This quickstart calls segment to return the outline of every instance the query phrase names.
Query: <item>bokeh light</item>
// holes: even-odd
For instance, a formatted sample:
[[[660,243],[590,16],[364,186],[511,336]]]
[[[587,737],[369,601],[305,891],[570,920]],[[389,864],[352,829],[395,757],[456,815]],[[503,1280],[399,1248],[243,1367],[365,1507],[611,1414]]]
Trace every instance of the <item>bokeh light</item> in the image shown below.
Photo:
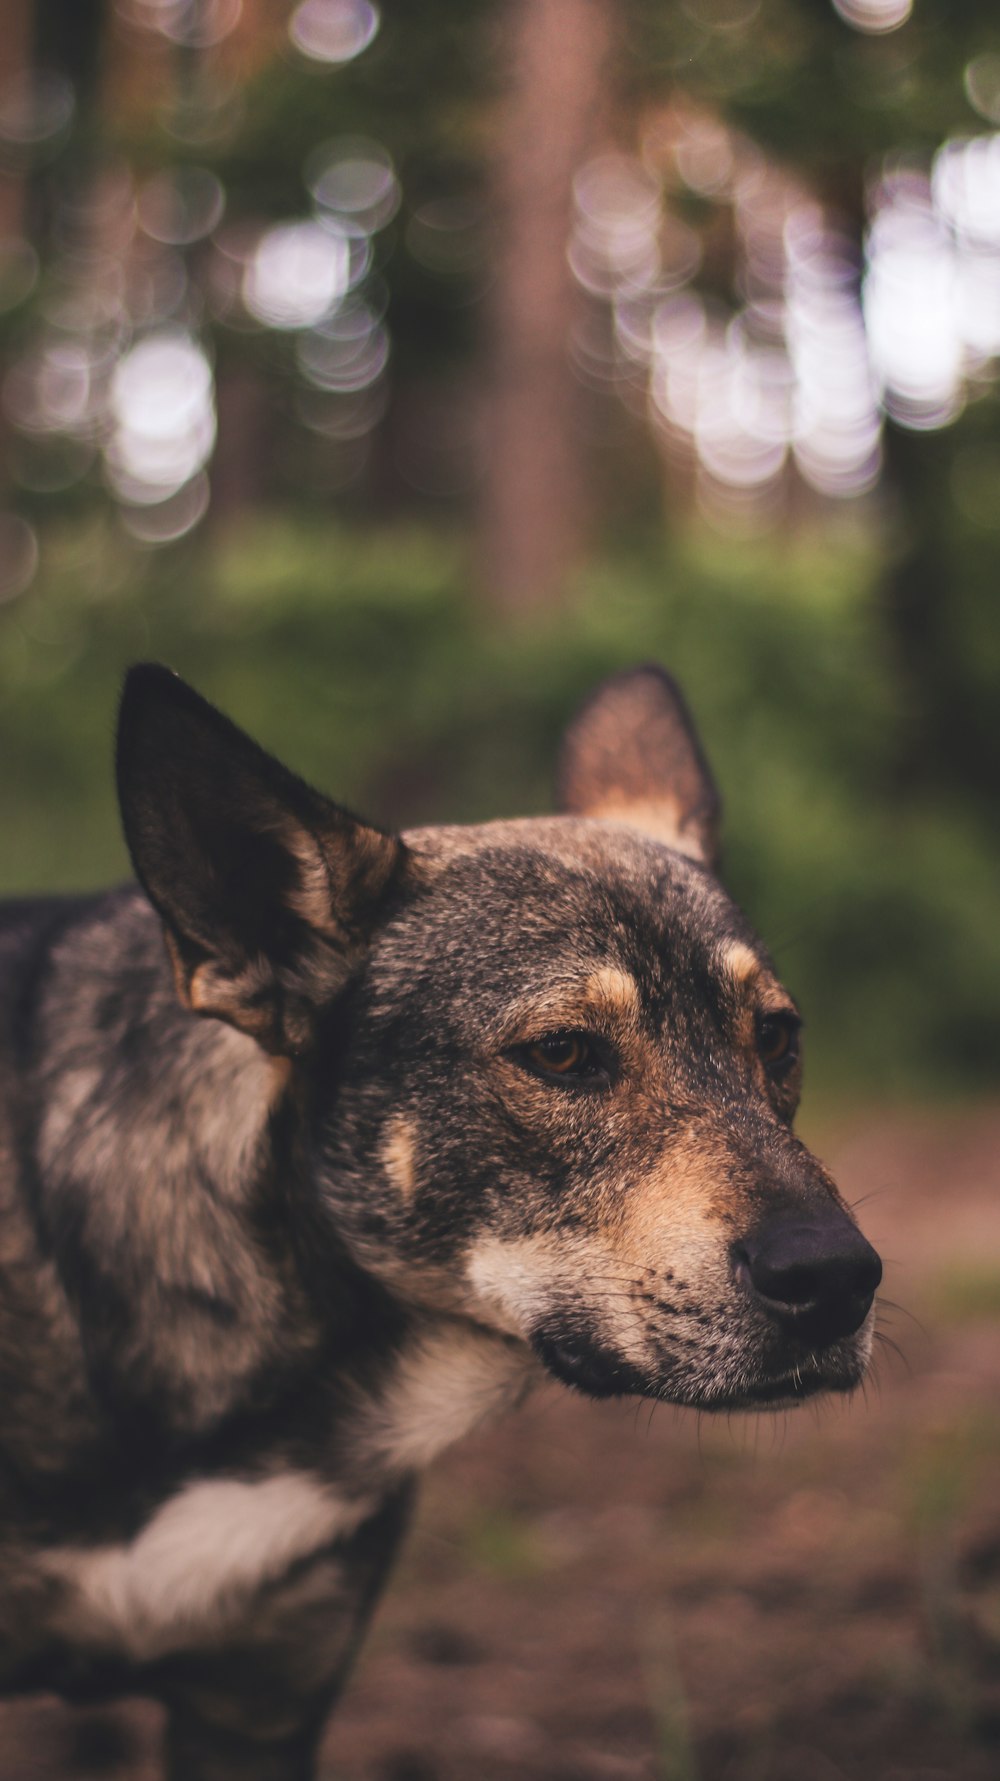
[[[120,8],[136,24],[161,33],[172,42],[189,49],[207,49],[224,40],[238,26],[243,8],[242,0],[119,0]]]
[[[786,224],[785,335],[795,380],[794,459],[803,478],[815,491],[835,499],[860,494],[874,486],[881,463],[881,424],[858,293],[859,269],[847,243],[823,223],[813,206],[791,213]]]
[[[708,103],[675,95],[640,117],[631,152],[627,130],[576,169],[566,253],[580,299],[567,340],[574,371],[587,388],[648,418],[668,471],[711,512],[786,514],[788,493],[839,501],[871,492],[882,468],[884,419],[919,430],[947,425],[994,372],[1000,349],[1000,133],[954,135],[928,164],[888,162],[872,179],[862,253],[801,172],[794,177]],[[408,190],[379,135],[340,134],[297,153],[309,214],[281,215],[288,185],[248,204],[234,163],[224,165],[234,204],[211,160],[211,141],[232,131],[246,92],[236,68],[258,28],[244,0],[117,0],[115,10],[148,56],[154,32],[178,78],[160,117],[185,153],[142,172],[107,158],[92,176],[55,187],[44,280],[35,248],[13,227],[0,247],[0,314],[18,311],[2,391],[13,481],[32,493],[56,492],[92,476],[95,460],[134,537],[167,542],[204,513],[216,424],[213,368],[202,338],[221,327],[252,353],[267,353],[266,335],[294,337],[269,360],[294,382],[280,420],[340,446],[366,438],[387,410],[387,389],[407,355],[394,352],[387,315],[389,286],[405,263],[433,280],[433,301],[445,308],[475,303],[493,279],[489,212],[477,187]],[[0,167],[44,166],[73,130],[78,95],[63,74],[42,69],[0,88]],[[267,26],[268,55],[290,44],[308,62],[330,68],[353,61],[379,37],[381,12],[370,0],[301,0]],[[684,6],[699,43],[736,37],[759,12],[758,0]],[[910,17],[910,0],[832,0],[845,24],[875,36],[897,30]],[[964,66],[965,97],[981,117],[1000,122],[1000,56],[987,49]],[[282,77],[317,86],[286,53]],[[413,458],[406,419],[396,458]]]
[[[874,489],[883,463],[883,417],[919,431],[946,425],[962,411],[970,377],[982,376],[1000,353],[1000,135],[955,138],[942,145],[931,168],[888,163],[871,187],[863,261],[847,232],[810,192],[710,114],[676,102],[651,122],[642,158],[605,154],[581,168],[574,185],[575,214],[568,252],[575,278],[591,305],[591,319],[575,328],[571,350],[580,378],[593,388],[615,388],[630,403],[639,372],[648,378],[649,411],[669,463],[692,461],[713,512],[720,491],[738,492],[744,516],[758,493],[762,510],[776,512],[775,488],[791,471],[819,497],[842,501]],[[706,237],[678,215],[677,191],[689,191],[727,217],[735,248],[731,300],[697,294]],[[596,319],[603,308],[611,323],[603,332]]]
[[[305,175],[321,221],[326,214],[335,217],[340,225],[360,234],[372,234],[385,227],[398,210],[401,195],[391,158],[381,145],[366,138],[344,137],[325,144],[310,155]]]
[[[989,122],[1000,125],[1000,52],[986,52],[973,58],[965,68],[963,80],[966,95],[972,108]]]
[[[13,363],[3,384],[4,410],[17,427],[30,434],[66,433],[80,439],[96,436],[103,423],[107,386],[116,359],[115,343],[54,333]]]
[[[211,234],[221,221],[225,208],[225,193],[221,181],[208,169],[188,166],[161,173],[148,180],[138,194],[137,215],[140,226],[153,240],[171,246],[187,246]]]
[[[297,358],[300,370],[309,382],[323,390],[345,394],[363,390],[380,376],[388,363],[389,345],[387,332],[365,303],[357,302],[343,308],[326,322],[303,336],[297,345]]]
[[[159,546],[174,542],[192,531],[207,512],[210,498],[209,480],[205,472],[200,472],[160,501],[124,502],[121,509],[122,521],[128,533],[139,542],[146,545]]]
[[[137,506],[165,501],[200,472],[211,455],[216,433],[213,374],[205,353],[192,336],[181,330],[163,330],[139,342],[122,357],[112,376],[109,394],[110,437],[105,447],[105,468],[112,486],[122,499]]]
[[[753,146],[731,136],[717,121],[676,112],[655,137],[658,178],[645,166],[607,157],[583,170],[574,187],[578,216],[571,245],[571,265],[590,298],[611,304],[620,389],[631,388],[637,366],[647,370],[650,411],[669,461],[694,460],[699,501],[713,517],[741,523],[779,512],[778,496],[792,464],[810,489],[831,500],[863,494],[875,484],[881,462],[881,419],[859,295],[860,268],[845,239],[804,189],[765,163]],[[691,288],[702,263],[699,236],[671,212],[670,178],[730,209],[738,252],[735,305],[702,298]],[[587,381],[616,382],[614,365],[604,366],[592,332],[586,358],[575,345],[575,357]]]
[[[645,288],[652,284],[660,269],[658,239],[661,217],[660,183],[630,156],[608,154],[586,164],[574,180],[576,222],[569,248],[570,263],[579,282],[594,295],[611,296],[623,288]]]
[[[323,226],[311,220],[279,224],[263,232],[245,272],[242,295],[247,309],[258,321],[276,329],[291,330],[312,326],[327,316],[346,293],[350,282],[350,254],[347,235],[330,224]]]
[[[307,58],[321,63],[338,64],[352,60],[368,47],[378,32],[380,21],[379,9],[367,0],[303,0],[292,13],[288,28],[292,44]]]
[[[959,323],[959,299],[954,258],[945,226],[932,206],[930,181],[918,173],[888,174],[879,188],[867,241],[868,268],[864,288],[864,310],[869,348],[886,410],[897,422],[915,429],[937,428],[954,418],[962,405],[963,354]]]
[[[845,22],[860,31],[871,34],[882,34],[896,30],[908,20],[913,10],[913,0],[832,0],[833,7]]]
[[[0,88],[0,167],[15,171],[20,165],[36,164],[57,148],[68,132],[75,112],[75,97],[72,85],[66,77],[50,70],[39,69],[10,77]]]

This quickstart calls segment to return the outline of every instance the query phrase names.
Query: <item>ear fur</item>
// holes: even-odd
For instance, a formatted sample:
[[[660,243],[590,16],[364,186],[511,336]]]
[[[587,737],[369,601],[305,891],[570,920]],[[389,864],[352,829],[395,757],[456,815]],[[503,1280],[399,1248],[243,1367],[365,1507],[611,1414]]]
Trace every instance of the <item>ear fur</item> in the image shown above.
[[[181,999],[192,1011],[219,1018],[251,1034],[270,1052],[295,1053],[309,1045],[319,1009],[335,998],[359,964],[405,862],[404,843],[359,821],[298,779],[172,672],[156,664],[139,664],[126,677],[118,725],[117,778],[124,832],[137,876],[161,917]]]
[[[660,666],[645,665],[609,678],[589,698],[571,722],[564,737],[557,772],[557,806],[564,813],[619,821],[713,867],[717,862],[717,838],[720,804],[716,787],[698,741],[688,708],[674,680]]]

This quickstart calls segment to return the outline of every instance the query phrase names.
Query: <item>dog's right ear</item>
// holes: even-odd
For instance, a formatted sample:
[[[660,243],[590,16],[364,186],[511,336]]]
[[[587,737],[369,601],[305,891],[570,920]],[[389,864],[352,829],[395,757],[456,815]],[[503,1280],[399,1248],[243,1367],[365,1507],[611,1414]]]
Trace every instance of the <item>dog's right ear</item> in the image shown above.
[[[355,972],[405,870],[404,843],[356,819],[296,777],[169,670],[152,663],[132,668],[125,681],[118,728],[117,778],[124,829],[135,871],[163,922],[181,1000],[195,1012],[224,1020],[253,1035],[268,1051],[292,1054],[309,1046],[319,1010],[333,1000]]]
[[[610,819],[624,823],[715,868],[718,860],[719,797],[683,695],[673,678],[657,665],[645,665],[613,676],[596,689],[572,721],[564,737],[557,770],[557,807],[566,814]]]

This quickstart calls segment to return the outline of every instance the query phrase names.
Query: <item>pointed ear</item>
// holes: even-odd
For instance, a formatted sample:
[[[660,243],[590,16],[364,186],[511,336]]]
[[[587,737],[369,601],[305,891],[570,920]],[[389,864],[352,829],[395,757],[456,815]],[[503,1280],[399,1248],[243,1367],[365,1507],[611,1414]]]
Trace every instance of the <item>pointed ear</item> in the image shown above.
[[[355,819],[301,781],[166,668],[143,663],[127,675],[120,711],[117,753],[118,789],[125,834],[137,876],[163,921],[180,997],[195,1012],[219,1018],[251,1034],[270,1052],[294,1054],[310,1044],[319,1010],[335,998],[358,966],[404,868],[404,843]]]
[[[573,719],[564,737],[557,772],[558,807],[564,813],[619,821],[712,866],[716,865],[719,798],[682,695],[672,678],[658,666],[648,665],[619,674],[602,684]]]

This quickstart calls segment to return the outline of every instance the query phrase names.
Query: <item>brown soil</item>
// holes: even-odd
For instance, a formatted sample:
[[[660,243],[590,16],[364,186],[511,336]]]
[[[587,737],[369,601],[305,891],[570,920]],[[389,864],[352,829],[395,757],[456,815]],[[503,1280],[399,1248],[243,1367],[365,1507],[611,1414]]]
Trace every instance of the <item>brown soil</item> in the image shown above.
[[[1000,1775],[1000,1111],[886,1118],[832,1134],[821,1147],[850,1200],[867,1197],[861,1221],[888,1261],[886,1294],[908,1309],[883,1317],[905,1360],[886,1354],[868,1398],[782,1416],[727,1421],[635,1405],[593,1405],[552,1387],[504,1425],[462,1446],[428,1480],[417,1526],[325,1747],[322,1774],[343,1781],[990,1781]],[[0,1776],[15,1781],[103,1776],[153,1781],[159,1722],[151,1707],[77,1715],[47,1699],[0,1710]]]

